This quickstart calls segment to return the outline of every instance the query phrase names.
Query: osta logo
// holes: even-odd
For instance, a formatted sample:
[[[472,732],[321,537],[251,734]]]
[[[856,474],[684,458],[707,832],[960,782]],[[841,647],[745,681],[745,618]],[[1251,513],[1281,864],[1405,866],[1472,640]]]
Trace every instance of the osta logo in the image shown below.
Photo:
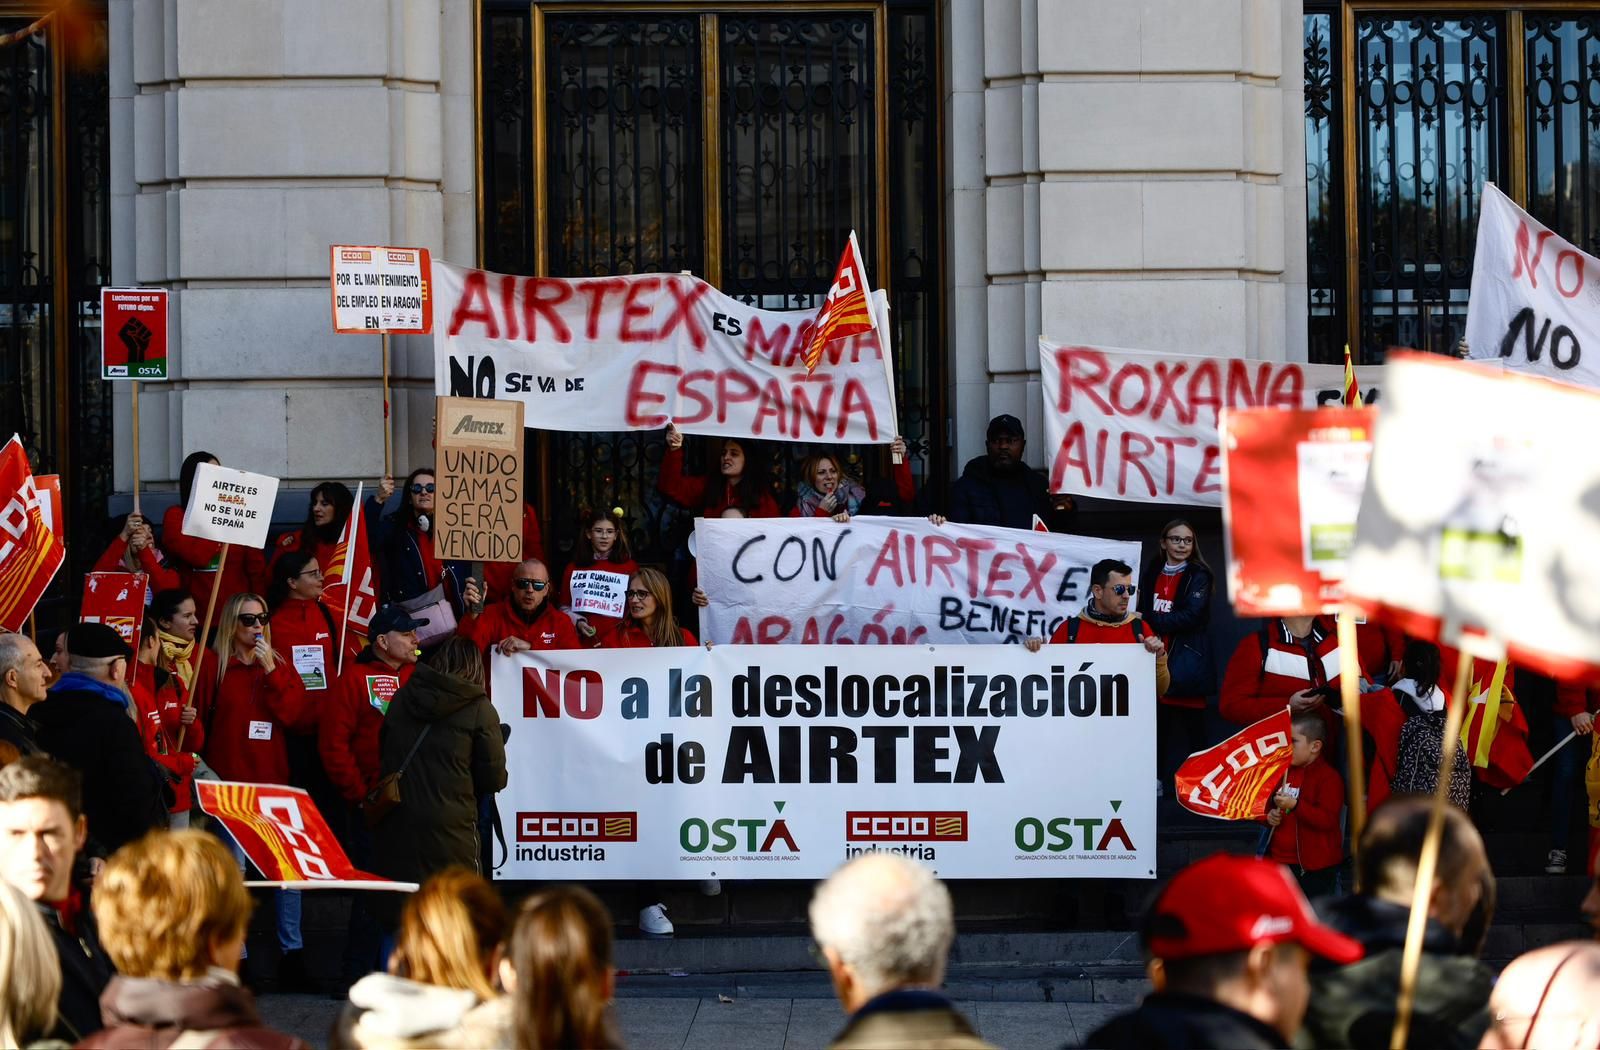
[[[785,820],[781,816],[775,818],[757,817],[745,818],[723,817],[708,820],[696,817],[687,818],[680,826],[680,845],[687,854],[700,855],[708,852],[715,855],[746,854],[748,859],[767,860],[791,860],[800,850]],[[787,802],[775,800],[774,807],[780,815]]]
[[[1109,801],[1110,812],[1097,815],[1058,816],[1045,818],[1027,817],[1018,820],[1014,830],[1015,844],[1021,855],[1039,855],[1039,859],[1118,859],[1135,851],[1136,847],[1122,820],[1115,814],[1120,811],[1121,801]]]
[[[872,852],[894,853],[931,861],[937,859],[937,843],[967,841],[969,820],[967,811],[847,811],[845,818],[845,856],[849,858]],[[847,843],[866,843],[852,846]]]
[[[517,813],[517,859],[524,861],[605,861],[605,843],[637,842],[638,828],[637,813],[633,811],[597,812],[561,812],[542,811]],[[552,846],[547,843],[585,844],[579,845]],[[520,843],[540,843],[536,846],[525,846]]]

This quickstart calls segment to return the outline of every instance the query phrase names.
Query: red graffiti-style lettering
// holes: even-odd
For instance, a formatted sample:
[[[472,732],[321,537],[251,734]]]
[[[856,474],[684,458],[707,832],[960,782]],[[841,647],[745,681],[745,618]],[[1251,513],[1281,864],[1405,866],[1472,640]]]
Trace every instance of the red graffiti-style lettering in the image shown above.
[[[1299,366],[1292,365],[1280,369],[1277,374],[1272,376],[1270,393],[1261,401],[1264,406],[1282,408],[1299,408],[1303,403],[1305,377],[1303,371]],[[1262,366],[1263,377],[1267,372],[1267,366]]]
[[[1194,492],[1199,493],[1212,493],[1221,491],[1220,480],[1220,450],[1216,445],[1206,447],[1201,467],[1194,482]]]
[[[791,326],[782,323],[768,336],[763,327],[759,316],[752,316],[747,327],[747,333],[745,345],[745,360],[752,361],[759,356],[776,365],[788,342]]]
[[[628,283],[623,302],[619,332],[620,339],[625,342],[654,342],[658,333],[649,330],[636,328],[634,322],[651,317],[654,305],[639,302],[641,297],[658,291],[662,283],[660,277],[639,277]]]
[[[866,582],[869,587],[875,586],[880,571],[886,570],[891,573],[896,587],[904,587],[905,583],[897,540],[899,535],[897,529],[891,529],[889,535],[880,549],[867,575]],[[912,555],[908,542],[908,561]]]
[[[1144,460],[1155,452],[1155,445],[1148,437],[1132,432],[1124,432],[1120,437],[1119,447],[1120,461],[1118,476],[1118,492],[1125,495],[1128,491],[1127,478],[1130,467],[1138,470],[1145,480],[1149,495],[1153,497],[1159,494],[1154,478],[1144,464]],[[1136,452],[1132,446],[1136,441],[1142,447]]]
[[[1097,351],[1082,347],[1061,347],[1056,352],[1057,365],[1061,378],[1056,405],[1058,412],[1071,413],[1074,392],[1080,393],[1097,407],[1102,414],[1113,415],[1112,407],[1100,393],[1098,388],[1110,375],[1110,367],[1104,355]]]
[[[665,425],[669,417],[685,427],[714,419],[719,425],[748,413],[751,432],[759,437],[774,429],[778,435],[792,440],[822,436],[830,427],[839,439],[864,429],[868,440],[878,440],[881,430],[866,385],[851,376],[841,386],[831,374],[822,372],[809,376],[770,377],[762,384],[738,369],[681,371],[676,365],[641,360],[634,366],[626,391],[628,424],[645,427]],[[754,407],[741,411],[739,406],[748,404]],[[682,411],[671,410],[675,403]]]
[[[1023,544],[1017,544],[1016,548],[1026,579],[1017,596],[1019,600],[1026,600],[1030,591],[1034,591],[1041,602],[1050,600],[1045,588],[1050,570],[1054,567],[1058,559],[1057,553],[1049,552],[1042,561],[1035,563],[1029,548]]]
[[[1141,366],[1134,364],[1126,364],[1120,368],[1110,384],[1111,403],[1120,413],[1131,416],[1143,413],[1151,401],[1151,387],[1149,373]],[[1132,380],[1137,380],[1138,398],[1131,403],[1127,403],[1124,396],[1127,387]]]
[[[1165,490],[1169,495],[1175,491],[1176,479],[1177,448],[1181,447],[1186,448],[1197,447],[1199,443],[1198,438],[1188,437],[1175,438],[1167,436],[1157,436],[1154,440],[1164,448],[1166,455]]]
[[[707,336],[694,311],[695,304],[712,289],[708,284],[668,279],[666,285],[667,290],[673,301],[674,311],[662,324],[657,336],[664,339],[682,324],[696,350],[704,350]]]
[[[592,340],[599,338],[599,327],[605,301],[611,294],[624,291],[630,282],[623,278],[597,278],[583,281],[575,286],[577,292],[588,299],[588,306],[586,322],[586,336]]]
[[[1154,367],[1157,389],[1151,406],[1150,415],[1153,420],[1159,420],[1166,405],[1171,404],[1173,413],[1181,424],[1187,425],[1192,421],[1192,416],[1177,388],[1178,381],[1187,371],[1187,365],[1182,363],[1171,365],[1165,362],[1158,362]]]
[[[572,335],[569,327],[556,310],[556,306],[569,300],[573,296],[572,284],[557,279],[534,277],[525,282],[522,309],[525,338],[530,342],[538,342],[538,329],[537,318],[542,317],[549,326],[554,340],[561,343],[569,343]]]
[[[626,402],[627,423],[631,427],[653,428],[663,426],[669,421],[669,416],[660,413],[646,414],[650,408],[666,404],[666,396],[645,388],[652,375],[675,375],[679,370],[674,366],[644,361],[634,368],[628,387]]]
[[[1015,554],[999,553],[989,563],[986,581],[983,591],[984,597],[994,597],[1015,598],[1015,591],[1000,589],[999,584],[1013,578],[1013,574],[1009,570],[1004,568],[1005,561],[1015,558]]]
[[[741,372],[723,371],[717,375],[716,387],[717,393],[716,406],[718,423],[725,423],[728,416],[728,409],[732,404],[756,400],[760,390],[757,384]]]
[[[494,314],[488,291],[486,272],[474,270],[468,272],[464,281],[461,295],[452,314],[449,330],[450,337],[458,336],[468,322],[478,323],[484,326],[483,337],[491,339],[500,338],[500,328]]]
[[[1539,231],[1534,242],[1531,258],[1529,254],[1530,246],[1530,228],[1528,222],[1520,222],[1514,240],[1514,263],[1512,275],[1513,281],[1526,275],[1531,287],[1538,289],[1538,268],[1546,241],[1554,236],[1553,232],[1546,230]]]
[[[712,399],[701,388],[714,382],[716,373],[712,370],[704,369],[685,373],[678,385],[678,391],[681,397],[689,401],[695,402],[698,407],[691,412],[680,414],[678,420],[686,425],[698,424],[711,417],[716,407]]]
[[[513,276],[502,276],[500,284],[501,302],[501,312],[505,319],[506,325],[505,338],[514,339],[518,338],[516,313],[514,306],[517,288],[517,278]]]

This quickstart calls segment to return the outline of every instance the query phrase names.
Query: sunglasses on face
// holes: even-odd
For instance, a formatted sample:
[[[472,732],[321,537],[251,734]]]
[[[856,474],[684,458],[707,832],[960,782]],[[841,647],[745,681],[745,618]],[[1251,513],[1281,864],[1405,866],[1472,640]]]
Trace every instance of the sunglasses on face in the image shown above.
[[[548,585],[548,581],[536,580],[523,578],[519,578],[513,581],[515,587],[519,589],[530,589],[536,591],[543,591]]]
[[[649,591],[643,590],[627,590],[624,595],[630,599],[635,599],[642,600],[651,596]]]
[[[413,483],[410,487],[410,492],[414,494],[434,493],[436,488],[435,483]]]
[[[237,617],[238,622],[246,627],[266,626],[268,622],[268,615],[265,613],[256,614],[248,613],[240,613]]]
[[[1108,586],[1105,588],[1118,596],[1132,596],[1136,594],[1137,590],[1137,585],[1120,585]]]

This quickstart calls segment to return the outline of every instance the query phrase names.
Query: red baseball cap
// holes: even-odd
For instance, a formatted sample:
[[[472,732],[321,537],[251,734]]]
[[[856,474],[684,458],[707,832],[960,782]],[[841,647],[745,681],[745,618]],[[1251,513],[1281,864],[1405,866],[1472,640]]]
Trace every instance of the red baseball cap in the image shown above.
[[[1174,960],[1242,951],[1261,943],[1293,942],[1320,957],[1342,965],[1359,960],[1365,953],[1360,943],[1318,922],[1301,889],[1284,866],[1259,858],[1217,854],[1192,864],[1175,875],[1153,904],[1147,949],[1153,957]]]

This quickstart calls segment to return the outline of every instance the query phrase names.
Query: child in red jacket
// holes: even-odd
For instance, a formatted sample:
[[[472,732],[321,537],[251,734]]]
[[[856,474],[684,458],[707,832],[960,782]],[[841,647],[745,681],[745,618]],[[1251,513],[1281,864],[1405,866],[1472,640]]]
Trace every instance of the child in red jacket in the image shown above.
[[[1289,770],[1264,819],[1273,829],[1266,856],[1290,868],[1309,900],[1336,892],[1338,870],[1344,859],[1344,843],[1340,819],[1344,803],[1344,783],[1339,773],[1321,757],[1328,731],[1326,722],[1315,712],[1303,712],[1293,717],[1293,752]]]

